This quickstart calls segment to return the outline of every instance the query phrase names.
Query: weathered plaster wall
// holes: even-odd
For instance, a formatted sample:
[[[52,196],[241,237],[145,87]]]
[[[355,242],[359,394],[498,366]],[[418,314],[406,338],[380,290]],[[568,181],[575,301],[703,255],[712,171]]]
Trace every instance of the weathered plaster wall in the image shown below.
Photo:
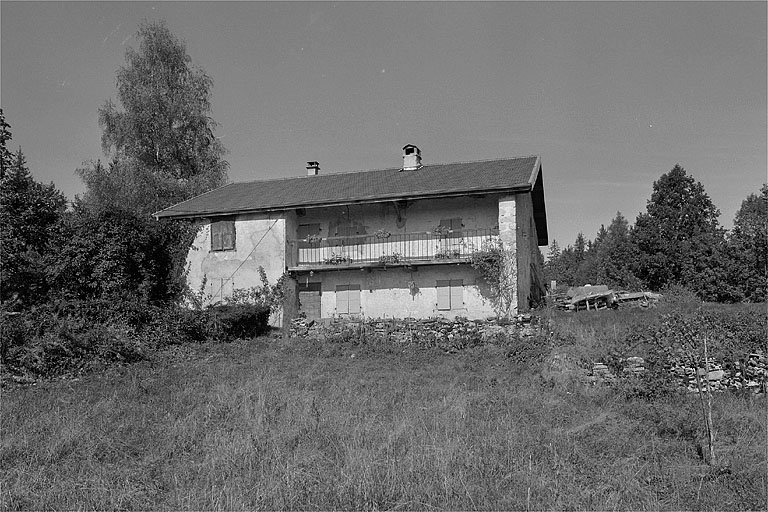
[[[244,289],[261,284],[258,269],[260,265],[264,268],[270,283],[274,283],[285,271],[285,241],[286,223],[285,216],[281,214],[248,214],[235,217],[236,243],[236,250],[222,251],[211,251],[210,223],[206,223],[199,230],[187,256],[188,282],[191,289],[196,292],[201,290],[201,285],[205,295],[210,297],[210,303],[214,303],[230,295],[234,289]]]
[[[361,288],[360,297],[362,315],[376,318],[393,317],[409,317],[418,318],[441,317],[452,318],[459,316],[471,319],[482,319],[495,314],[491,303],[483,297],[482,283],[478,282],[477,274],[468,264],[452,265],[420,266],[415,272],[402,267],[393,267],[386,270],[379,269],[365,270],[345,270],[317,272],[312,276],[306,275],[299,277],[299,282],[321,282],[322,318],[332,318],[336,316],[336,285],[360,284]],[[437,306],[437,280],[463,280],[463,307],[448,311],[438,311]],[[412,294],[409,284],[412,280],[418,288],[416,293]]]
[[[335,226],[355,225],[361,228],[357,234],[373,234],[380,228],[395,234],[432,231],[444,219],[461,217],[465,229],[489,229],[497,226],[497,199],[491,195],[484,197],[464,197],[410,201],[406,207],[400,210],[400,222],[395,207],[392,202],[345,206],[314,208],[307,208],[304,216],[297,218],[295,223],[288,232],[288,239],[298,239],[297,230],[299,224],[321,223],[320,237],[344,236],[336,231]]]

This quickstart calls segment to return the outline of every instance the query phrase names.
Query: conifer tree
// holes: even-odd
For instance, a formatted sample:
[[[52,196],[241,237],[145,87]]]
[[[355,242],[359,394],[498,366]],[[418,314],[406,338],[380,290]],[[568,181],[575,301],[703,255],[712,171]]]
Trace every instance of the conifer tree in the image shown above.
[[[750,194],[742,203],[734,219],[734,227],[728,241],[730,255],[732,263],[730,280],[732,285],[740,290],[743,298],[752,302],[759,302],[768,300],[768,184],[763,184],[759,194]]]
[[[45,290],[44,266],[41,258],[48,248],[52,228],[58,222],[66,207],[66,197],[52,184],[45,185],[34,180],[27,165],[23,152],[20,148],[13,156],[13,162],[0,180],[0,264],[0,299],[4,301],[16,296],[24,305],[42,300]]]
[[[653,192],[647,203],[647,211],[638,216],[630,238],[638,251],[638,256],[633,265],[636,274],[651,290],[658,290],[668,284],[677,284],[685,286],[696,292],[702,299],[716,300],[718,296],[718,286],[722,276],[722,250],[724,246],[724,231],[718,224],[719,212],[704,189],[703,185],[687,174],[683,167],[675,165],[673,169],[659,178],[653,185]]]

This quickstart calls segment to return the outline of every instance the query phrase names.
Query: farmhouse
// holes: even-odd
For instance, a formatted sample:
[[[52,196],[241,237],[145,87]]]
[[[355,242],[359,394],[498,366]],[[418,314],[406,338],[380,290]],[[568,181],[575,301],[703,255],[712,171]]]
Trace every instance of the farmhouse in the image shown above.
[[[539,246],[548,244],[545,201],[540,157],[534,156],[442,164],[422,164],[421,149],[411,144],[403,148],[403,167],[379,170],[329,174],[321,173],[318,162],[308,162],[306,175],[290,178],[229,184],[156,213],[157,219],[197,219],[202,223],[187,257],[189,287],[193,290],[202,290],[210,302],[221,301],[235,290],[260,285],[259,267],[263,267],[271,284],[286,272],[289,282],[285,310],[290,316],[301,311],[309,318],[327,318],[351,316],[424,318],[438,316],[478,319],[497,314],[492,289],[470,262],[489,247],[502,247],[506,254],[506,278],[512,312],[523,312],[544,293]]]

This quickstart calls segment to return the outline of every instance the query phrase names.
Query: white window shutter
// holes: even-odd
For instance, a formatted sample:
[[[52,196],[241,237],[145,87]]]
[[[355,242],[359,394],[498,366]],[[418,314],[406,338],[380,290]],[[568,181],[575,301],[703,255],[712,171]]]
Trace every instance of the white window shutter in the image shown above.
[[[348,303],[348,314],[359,314],[361,310],[361,299],[360,295],[361,287],[360,285],[349,285],[349,289],[347,293]]]
[[[437,310],[451,310],[450,280],[438,280],[436,289],[437,293]]]
[[[349,312],[348,305],[348,285],[336,285],[336,314],[346,314]]]
[[[452,310],[461,309],[464,307],[463,280],[450,280],[450,304]]]

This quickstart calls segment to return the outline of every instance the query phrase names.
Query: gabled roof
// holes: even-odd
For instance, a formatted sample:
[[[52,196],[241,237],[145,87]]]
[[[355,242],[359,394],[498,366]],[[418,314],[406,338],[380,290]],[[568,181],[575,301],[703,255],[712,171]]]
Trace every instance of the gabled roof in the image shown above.
[[[537,227],[540,241],[547,238],[540,159],[536,156],[444,164],[424,165],[417,170],[405,171],[399,168],[345,173],[327,174],[258,181],[232,183],[177,204],[154,214],[156,218],[194,218],[335,205],[455,196],[475,193],[532,191],[537,184],[539,199],[534,206]]]
[[[204,217],[237,213],[290,209],[294,208],[421,198],[475,192],[531,189],[538,172],[538,157],[531,157],[432,165],[423,165],[419,170],[403,171],[399,168],[334,174],[324,174],[258,181],[232,183],[172,206],[155,214],[157,218],[170,217]]]

